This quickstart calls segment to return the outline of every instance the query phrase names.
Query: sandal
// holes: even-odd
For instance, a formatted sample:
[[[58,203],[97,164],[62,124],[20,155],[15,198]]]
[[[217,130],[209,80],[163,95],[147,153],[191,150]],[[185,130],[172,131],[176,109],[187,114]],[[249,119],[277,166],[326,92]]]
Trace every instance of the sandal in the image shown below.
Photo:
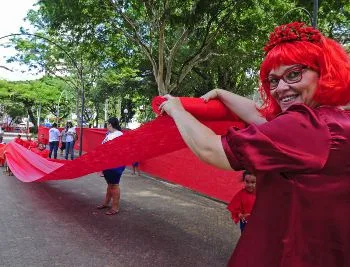
[[[118,211],[120,210],[109,209],[111,210],[109,210],[104,214],[109,215],[115,215],[120,212]]]
[[[103,209],[110,208],[110,206],[108,205],[103,204],[99,205],[95,208],[99,209]]]

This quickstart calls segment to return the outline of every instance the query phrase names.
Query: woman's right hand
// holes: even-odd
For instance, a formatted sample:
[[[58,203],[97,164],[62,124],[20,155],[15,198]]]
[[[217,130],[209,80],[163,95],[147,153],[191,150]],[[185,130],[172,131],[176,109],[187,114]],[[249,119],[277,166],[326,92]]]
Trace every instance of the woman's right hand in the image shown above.
[[[216,99],[218,96],[218,89],[213,89],[202,96],[199,98],[201,98],[205,101],[203,102],[207,102],[212,99]]]

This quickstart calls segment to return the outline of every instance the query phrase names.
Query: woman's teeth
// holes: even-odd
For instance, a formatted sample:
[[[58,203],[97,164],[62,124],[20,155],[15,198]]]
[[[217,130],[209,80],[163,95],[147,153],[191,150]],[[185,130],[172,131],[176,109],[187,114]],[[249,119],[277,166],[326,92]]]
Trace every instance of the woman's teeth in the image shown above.
[[[289,95],[291,96],[287,96],[280,99],[280,103],[281,102],[285,103],[293,100],[298,96],[296,95]]]

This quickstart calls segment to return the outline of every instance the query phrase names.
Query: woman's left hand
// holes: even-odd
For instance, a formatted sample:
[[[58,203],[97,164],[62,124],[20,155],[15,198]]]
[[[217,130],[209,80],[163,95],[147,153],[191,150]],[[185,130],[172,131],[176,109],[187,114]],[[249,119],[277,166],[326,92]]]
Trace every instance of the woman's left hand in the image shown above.
[[[346,110],[350,110],[350,103],[349,103],[346,105],[341,107],[341,109]]]
[[[167,100],[160,104],[159,109],[161,112],[162,115],[165,112],[170,116],[172,117],[174,112],[178,110],[184,110],[184,109],[181,102],[179,98],[171,96],[171,95],[168,94],[163,96]]]

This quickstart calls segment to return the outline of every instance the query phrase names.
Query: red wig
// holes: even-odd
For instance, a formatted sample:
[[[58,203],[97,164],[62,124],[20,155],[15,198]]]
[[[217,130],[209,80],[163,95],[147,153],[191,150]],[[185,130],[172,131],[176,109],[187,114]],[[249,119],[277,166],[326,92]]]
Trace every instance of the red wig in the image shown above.
[[[318,87],[313,98],[318,104],[336,106],[348,104],[350,101],[350,59],[341,45],[331,39],[325,37],[317,30],[302,23],[295,22],[277,27],[270,36],[269,41],[265,47],[267,54],[260,68],[260,75],[261,85],[259,89],[263,102],[261,112],[265,115],[267,119],[271,119],[281,112],[280,107],[271,95],[267,77],[271,70],[277,68],[282,65],[288,65],[299,64],[307,66],[319,73]]]

